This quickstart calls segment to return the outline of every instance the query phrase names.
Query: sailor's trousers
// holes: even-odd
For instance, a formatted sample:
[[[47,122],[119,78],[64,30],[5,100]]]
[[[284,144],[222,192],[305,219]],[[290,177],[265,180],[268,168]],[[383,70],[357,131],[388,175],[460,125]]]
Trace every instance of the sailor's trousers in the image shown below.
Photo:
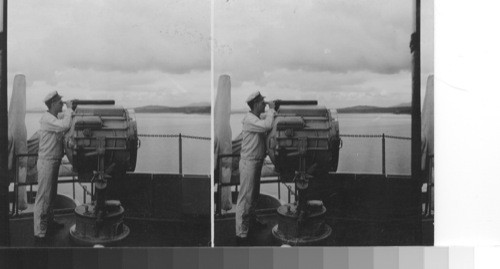
[[[39,158],[37,163],[38,177],[38,188],[34,208],[34,236],[44,237],[46,234],[49,222],[53,220],[53,205],[57,192],[57,182],[61,160],[53,159],[47,159]]]
[[[240,188],[236,208],[236,236],[244,238],[247,237],[249,228],[250,220],[255,217],[255,210],[260,192],[260,183],[261,171],[263,163],[263,160],[250,160],[240,159],[239,165],[240,177]]]

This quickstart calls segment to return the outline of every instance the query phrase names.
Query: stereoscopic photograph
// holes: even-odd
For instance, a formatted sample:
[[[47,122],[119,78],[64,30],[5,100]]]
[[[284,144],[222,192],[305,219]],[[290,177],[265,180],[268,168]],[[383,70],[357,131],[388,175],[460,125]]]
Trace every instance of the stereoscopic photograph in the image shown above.
[[[9,167],[2,167],[2,187],[0,213],[3,220],[1,230],[2,245],[13,247],[120,247],[211,246],[211,153],[210,149],[211,101],[210,1],[30,1],[3,1],[3,14],[1,54],[1,121],[1,159]]]
[[[274,1],[215,1],[214,6],[214,166],[214,246],[347,246],[434,245],[434,174],[433,27],[433,1]]]
[[[2,1],[0,123],[0,176],[0,238],[3,245],[13,247],[51,247],[314,246],[379,246],[434,245],[434,2],[410,1],[224,1],[150,1],[142,3],[128,1],[42,2],[21,1]]]

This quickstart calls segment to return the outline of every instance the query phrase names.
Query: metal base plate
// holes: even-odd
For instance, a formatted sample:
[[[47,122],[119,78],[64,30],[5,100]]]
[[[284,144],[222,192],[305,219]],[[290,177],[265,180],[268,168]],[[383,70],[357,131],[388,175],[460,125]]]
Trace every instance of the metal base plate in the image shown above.
[[[114,245],[125,239],[130,233],[130,229],[124,223],[123,226],[123,231],[121,234],[110,239],[105,239],[89,237],[83,237],[79,234],[75,232],[76,227],[75,223],[70,229],[70,237],[73,242],[78,245],[86,246],[101,245]]]
[[[332,228],[328,224],[324,224],[321,233],[317,236],[312,236],[292,238],[288,238],[278,229],[278,225],[275,225],[272,230],[273,236],[283,244],[287,244],[293,246],[309,246],[320,245],[324,241],[330,236],[332,232]]]

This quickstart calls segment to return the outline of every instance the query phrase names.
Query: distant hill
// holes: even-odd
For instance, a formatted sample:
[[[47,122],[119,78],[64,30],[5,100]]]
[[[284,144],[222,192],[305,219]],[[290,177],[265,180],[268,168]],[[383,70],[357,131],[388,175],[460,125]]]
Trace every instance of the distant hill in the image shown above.
[[[211,110],[211,106],[190,106],[178,107],[156,106],[151,105],[149,106],[140,107],[134,108],[134,109],[136,113],[175,113],[196,114],[210,114]]]
[[[198,104],[191,104],[187,106],[179,107],[157,106],[153,105],[134,108],[136,113],[174,113],[197,114],[210,114],[211,110],[210,105],[206,105],[209,103],[200,103]],[[397,106],[387,107],[365,106],[356,106],[336,109],[338,113],[382,113],[405,114],[411,114],[411,105],[402,104]],[[236,109],[231,111],[232,114],[247,113],[249,109]],[[27,111],[28,113],[41,112],[46,111],[42,109],[32,109]]]
[[[208,107],[210,106],[210,102],[198,102],[196,103],[192,103],[185,106],[188,107],[193,107],[208,106]]]
[[[136,113],[174,113],[197,114],[210,114],[211,110],[210,105],[200,103],[198,104],[192,104],[187,106],[179,107],[155,106],[153,105],[134,108]],[[38,108],[33,108],[35,109],[30,109],[25,112],[29,113],[42,113],[46,111],[46,109]]]
[[[361,105],[357,106],[342,108],[336,108],[337,113],[382,113],[405,114],[411,114],[411,105],[402,104],[397,106],[387,107],[365,106]],[[233,114],[247,113],[249,111],[246,109],[235,109],[230,112]]]
[[[387,107],[365,106],[355,106],[353,107],[341,108],[337,109],[338,114],[339,113],[384,113],[403,114],[411,114],[411,106],[401,106]]]

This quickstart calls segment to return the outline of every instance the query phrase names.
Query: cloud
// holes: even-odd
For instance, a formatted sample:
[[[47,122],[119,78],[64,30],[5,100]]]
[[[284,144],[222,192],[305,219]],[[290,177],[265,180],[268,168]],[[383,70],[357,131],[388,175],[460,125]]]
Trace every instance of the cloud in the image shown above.
[[[281,96],[309,96],[338,103],[353,104],[392,105],[410,101],[411,87],[411,56],[409,46],[410,36],[413,30],[413,0],[375,1],[278,1],[216,1],[214,22],[215,26],[215,76],[225,73],[231,75],[234,91],[246,91],[260,89],[279,92]],[[422,65],[423,79],[433,71],[433,47],[432,30],[432,6],[426,6],[422,16],[426,23],[431,19],[431,24],[426,24],[423,48],[423,60]]]
[[[406,71],[394,74],[379,74],[363,71],[340,74],[332,74],[325,72],[312,72],[301,70],[291,70],[281,69],[265,73],[263,80],[268,82],[260,85],[253,81],[247,81],[239,85],[232,84],[232,107],[236,109],[244,108],[244,101],[251,92],[258,89],[270,100],[275,99],[289,100],[308,99],[317,100],[322,104],[334,108],[339,108],[363,104],[368,105],[389,106],[398,104],[411,99],[411,74]]]
[[[134,103],[180,105],[210,100],[210,37],[213,29],[215,81],[221,73],[231,74],[235,96],[246,95],[245,91],[260,88],[274,92],[279,96],[295,96],[299,98],[314,98],[348,103],[356,100],[377,104],[409,102],[410,70],[409,36],[412,30],[412,0],[375,1],[361,0],[330,1],[324,0],[214,1],[214,28],[211,30],[211,1],[185,0],[133,1],[129,0],[89,1],[77,0],[73,1],[55,0],[47,1],[17,0],[9,3],[9,81],[11,85],[14,73],[26,74],[30,101],[28,107],[38,105],[46,90],[55,89],[67,92],[69,96],[80,96],[85,92],[87,98],[112,98],[133,107]],[[424,86],[427,75],[433,72],[433,19],[432,4],[425,2],[422,6],[422,81]]]
[[[48,1],[20,0],[9,3],[9,74],[22,73],[26,75],[29,87],[52,88],[66,89],[68,91],[85,90],[89,91],[90,97],[103,95],[102,91],[109,91],[112,95],[122,91],[142,90],[146,89],[153,91],[176,89],[172,85],[172,80],[188,81],[190,76],[193,83],[185,88],[188,94],[196,92],[191,86],[200,84],[197,80],[205,82],[202,90],[209,91],[204,95],[206,101],[210,100],[210,2],[190,0],[184,1],[120,1],[116,0],[104,1]],[[169,96],[162,94],[158,96],[150,95],[149,103],[156,102]],[[183,100],[177,99],[179,105],[191,102],[187,95]],[[167,105],[171,100],[162,100]],[[145,97],[139,99],[148,102]],[[173,80],[164,79],[172,76]],[[200,73],[207,77],[202,78]]]
[[[32,85],[27,85],[27,108],[30,109],[43,107],[42,99],[50,91],[56,89],[67,99],[110,99],[115,100],[117,105],[121,105],[127,107],[136,107],[150,105],[179,106],[197,102],[206,102],[210,100],[210,71],[194,72],[187,74],[169,74],[158,71],[146,71],[130,74],[119,72],[105,73],[92,70],[70,70],[56,75],[57,85],[51,85],[44,81],[32,81],[27,76],[27,82]]]

